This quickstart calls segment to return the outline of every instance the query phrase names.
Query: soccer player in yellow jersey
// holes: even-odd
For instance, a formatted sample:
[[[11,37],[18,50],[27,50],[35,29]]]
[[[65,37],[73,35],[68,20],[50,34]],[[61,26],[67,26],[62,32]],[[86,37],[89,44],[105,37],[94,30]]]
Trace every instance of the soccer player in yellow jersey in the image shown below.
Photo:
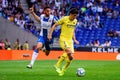
[[[76,8],[72,8],[70,11],[70,15],[69,16],[65,16],[56,22],[52,27],[50,31],[50,33],[48,37],[49,40],[52,39],[52,34],[56,26],[61,25],[61,29],[60,40],[60,45],[61,47],[64,51],[63,55],[61,55],[58,61],[54,66],[59,75],[59,76],[63,76],[64,74],[64,73],[70,64],[73,59],[74,48],[73,41],[73,39],[75,43],[79,44],[79,43],[76,39],[74,35],[74,31],[77,23],[77,19],[76,18],[78,14],[78,10]],[[62,63],[66,58],[66,62],[65,64],[62,68],[62,69],[61,71],[60,67]]]

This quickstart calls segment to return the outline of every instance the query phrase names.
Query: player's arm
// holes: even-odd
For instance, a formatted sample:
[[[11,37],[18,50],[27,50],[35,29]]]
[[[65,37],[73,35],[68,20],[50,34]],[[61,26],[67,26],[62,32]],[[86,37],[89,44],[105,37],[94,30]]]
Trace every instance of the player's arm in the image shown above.
[[[48,38],[50,41],[52,38],[52,34],[55,29],[58,25],[58,23],[55,23],[51,28],[49,33]]]
[[[58,25],[62,25],[64,22],[64,17],[59,20],[51,27],[50,32],[48,36],[49,41],[52,37],[52,34],[55,29]]]
[[[75,34],[75,30],[74,29],[73,38],[73,39],[76,44],[79,44],[79,41],[76,40]]]
[[[39,16],[36,15],[33,8],[34,7],[30,8],[30,11],[31,13],[34,17],[36,21],[40,22]]]

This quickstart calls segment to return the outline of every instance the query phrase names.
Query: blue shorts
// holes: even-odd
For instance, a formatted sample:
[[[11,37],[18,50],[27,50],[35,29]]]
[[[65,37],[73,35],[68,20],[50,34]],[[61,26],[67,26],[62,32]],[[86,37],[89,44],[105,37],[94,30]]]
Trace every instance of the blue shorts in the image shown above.
[[[37,42],[41,42],[43,45],[45,42],[42,36],[39,36]]]
[[[45,45],[46,50],[50,51],[51,50],[50,45],[53,41],[54,40],[49,41],[48,39],[41,36],[39,36],[37,42],[41,42],[43,45],[44,47]]]

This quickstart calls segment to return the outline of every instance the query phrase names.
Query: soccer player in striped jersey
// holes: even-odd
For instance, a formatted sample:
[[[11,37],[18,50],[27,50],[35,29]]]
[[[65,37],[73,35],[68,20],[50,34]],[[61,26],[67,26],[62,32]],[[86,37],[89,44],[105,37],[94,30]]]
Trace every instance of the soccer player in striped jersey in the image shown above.
[[[45,47],[44,53],[45,51],[46,56],[48,56],[50,52],[50,45],[52,41],[53,40],[48,40],[48,34],[52,25],[58,20],[56,16],[55,18],[55,16],[51,14],[51,10],[49,6],[46,6],[44,9],[44,14],[41,14],[40,17],[36,15],[33,8],[30,8],[30,11],[32,15],[33,15],[37,22],[38,21],[41,25],[41,30],[39,38],[37,42],[37,44],[36,48],[33,53],[31,61],[29,65],[27,65],[27,68],[32,68],[32,66],[33,66],[36,59],[38,55],[39,51],[40,50],[44,47],[43,46]]]
[[[80,43],[76,40],[74,33],[75,28],[77,23],[77,19],[76,18],[78,14],[78,10],[76,8],[72,8],[70,11],[70,15],[69,16],[65,16],[56,22],[52,27],[50,31],[49,37],[48,35],[49,40],[52,39],[52,34],[56,26],[61,25],[61,31],[60,38],[59,42],[60,40],[60,45],[61,47],[64,51],[63,55],[61,55],[58,61],[54,66],[59,75],[59,76],[63,76],[64,74],[64,73],[70,64],[73,59],[74,48],[73,41],[73,39],[75,43],[78,44]],[[62,68],[62,69],[61,71],[60,67],[62,63],[66,58],[66,62],[65,64]]]

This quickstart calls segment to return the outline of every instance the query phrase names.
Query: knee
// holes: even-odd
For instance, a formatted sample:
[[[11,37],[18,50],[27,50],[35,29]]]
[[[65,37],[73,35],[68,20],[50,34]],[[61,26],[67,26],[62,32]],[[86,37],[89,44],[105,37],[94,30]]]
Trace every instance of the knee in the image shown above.
[[[69,60],[73,60],[73,58],[72,53],[68,53],[67,55],[68,55]]]
[[[41,47],[36,47],[36,50],[39,50],[37,51],[41,50]]]

